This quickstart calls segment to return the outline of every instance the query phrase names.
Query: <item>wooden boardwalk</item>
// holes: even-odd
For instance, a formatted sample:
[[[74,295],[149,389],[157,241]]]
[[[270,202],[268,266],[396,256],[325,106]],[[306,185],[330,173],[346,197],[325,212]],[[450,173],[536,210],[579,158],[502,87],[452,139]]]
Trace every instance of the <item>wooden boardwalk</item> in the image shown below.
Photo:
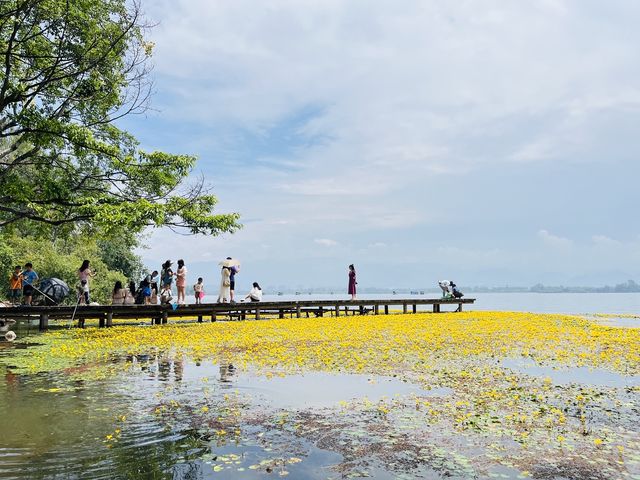
[[[205,319],[213,322],[221,319],[242,320],[249,318],[259,319],[265,316],[277,316],[278,318],[312,316],[319,317],[330,316],[377,314],[389,314],[392,307],[402,309],[402,313],[418,313],[418,306],[431,306],[434,313],[440,313],[442,306],[455,306],[457,311],[462,311],[463,304],[473,304],[476,300],[471,298],[463,299],[404,299],[397,298],[381,300],[320,300],[298,301],[225,303],[180,305],[175,308],[171,305],[78,306],[74,318],[78,322],[78,326],[83,328],[86,320],[98,320],[99,327],[111,327],[114,319],[145,319],[157,324],[167,323],[169,318],[192,318],[201,322]],[[47,330],[50,320],[70,321],[74,312],[74,306],[35,306],[0,308],[0,319],[27,320],[38,320],[40,329]]]

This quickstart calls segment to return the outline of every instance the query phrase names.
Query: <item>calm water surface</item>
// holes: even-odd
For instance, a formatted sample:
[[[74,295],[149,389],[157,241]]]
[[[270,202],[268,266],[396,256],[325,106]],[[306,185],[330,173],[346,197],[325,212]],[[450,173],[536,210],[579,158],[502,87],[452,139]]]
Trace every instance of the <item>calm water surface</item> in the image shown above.
[[[610,293],[604,294],[582,293],[470,293],[464,296],[476,299],[476,303],[472,305],[464,305],[465,310],[502,311],[518,311],[540,313],[555,313],[580,314],[585,313],[636,314],[640,315],[640,293]],[[302,295],[264,295],[264,301],[272,301],[326,299],[349,299],[347,295],[330,294],[316,295],[300,294]],[[429,298],[439,298],[437,293],[426,293],[423,295],[393,294],[366,294],[358,295],[358,299]],[[450,310],[456,310],[453,305]]]

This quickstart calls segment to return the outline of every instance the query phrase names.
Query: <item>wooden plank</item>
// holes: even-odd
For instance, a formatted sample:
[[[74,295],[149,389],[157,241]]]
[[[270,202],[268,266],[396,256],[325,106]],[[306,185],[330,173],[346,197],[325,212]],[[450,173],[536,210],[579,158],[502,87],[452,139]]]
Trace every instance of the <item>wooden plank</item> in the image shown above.
[[[212,322],[216,320],[218,315],[225,315],[233,312],[244,320],[247,314],[253,314],[257,306],[249,304],[239,303],[237,304],[203,304],[184,306],[174,310],[164,305],[87,306],[79,306],[76,313],[80,326],[88,319],[119,319],[158,319],[157,323],[166,323],[169,318],[198,318],[211,315]],[[462,305],[475,303],[475,298],[457,299],[427,298],[407,299],[395,299],[365,300],[312,300],[281,302],[260,302],[261,314],[277,314],[291,312],[300,318],[303,311],[307,313],[311,310],[322,316],[325,310],[331,310],[337,314],[353,315],[367,311],[372,307],[373,312],[380,314],[380,306],[384,307],[385,314],[389,313],[390,305],[402,305],[403,313],[408,313],[408,305],[412,305],[413,311],[417,312],[417,305],[432,305],[434,312],[440,312],[442,305],[451,305],[461,311]],[[47,315],[47,319],[67,321],[73,313],[74,306],[35,306],[31,307],[12,307],[0,308],[0,318],[20,320],[38,320],[42,314]],[[339,312],[343,307],[345,312]]]

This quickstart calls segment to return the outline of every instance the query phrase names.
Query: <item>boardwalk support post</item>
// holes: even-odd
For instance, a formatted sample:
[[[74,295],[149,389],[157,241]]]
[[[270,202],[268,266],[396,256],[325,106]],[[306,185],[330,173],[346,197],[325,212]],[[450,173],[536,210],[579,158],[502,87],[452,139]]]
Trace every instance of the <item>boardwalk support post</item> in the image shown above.
[[[106,318],[106,327],[112,327],[113,325],[113,314],[112,312],[108,312]]]
[[[385,315],[388,315],[389,313],[389,307],[388,305],[384,305],[384,311]]]
[[[414,314],[417,313],[417,306],[418,305],[414,304],[412,306],[412,311]]]
[[[47,330],[48,328],[48,315],[46,314],[41,314],[39,318],[39,330],[42,331]]]
[[[164,312],[163,310],[161,322],[163,324],[167,324],[168,322],[168,313],[166,310]]]
[[[105,315],[100,315],[99,320],[98,327],[100,328],[104,328],[106,323],[106,320]]]
[[[301,316],[301,308],[299,304],[296,304],[296,314],[297,318],[300,318]]]
[[[258,320],[260,319],[260,309],[258,308],[256,308],[255,315],[255,319]]]
[[[407,312],[407,305],[405,302],[403,305],[403,314],[406,314]]]

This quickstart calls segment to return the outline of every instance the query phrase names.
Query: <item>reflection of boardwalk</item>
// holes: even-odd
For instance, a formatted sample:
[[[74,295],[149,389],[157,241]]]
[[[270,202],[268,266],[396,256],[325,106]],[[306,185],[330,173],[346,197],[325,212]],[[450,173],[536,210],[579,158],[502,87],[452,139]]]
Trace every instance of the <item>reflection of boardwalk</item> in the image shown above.
[[[392,308],[401,309],[403,313],[417,313],[419,307],[431,306],[433,313],[441,312],[442,305],[456,307],[456,311],[462,311],[463,304],[473,304],[476,299],[405,299],[395,298],[386,300],[319,300],[275,302],[225,303],[174,306],[170,305],[85,306],[78,308],[75,314],[79,326],[83,326],[87,319],[98,320],[100,327],[111,326],[114,319],[152,320],[157,324],[166,323],[169,318],[178,319],[183,318],[214,321],[223,319],[234,320],[244,320],[248,318],[260,319],[267,316],[275,316],[279,318],[291,317],[314,316],[318,317],[329,316],[379,314],[389,314]],[[22,307],[0,308],[0,319],[30,320],[39,319],[41,329],[47,329],[49,320],[69,321],[73,313],[74,307],[60,306],[47,306],[45,307]]]

